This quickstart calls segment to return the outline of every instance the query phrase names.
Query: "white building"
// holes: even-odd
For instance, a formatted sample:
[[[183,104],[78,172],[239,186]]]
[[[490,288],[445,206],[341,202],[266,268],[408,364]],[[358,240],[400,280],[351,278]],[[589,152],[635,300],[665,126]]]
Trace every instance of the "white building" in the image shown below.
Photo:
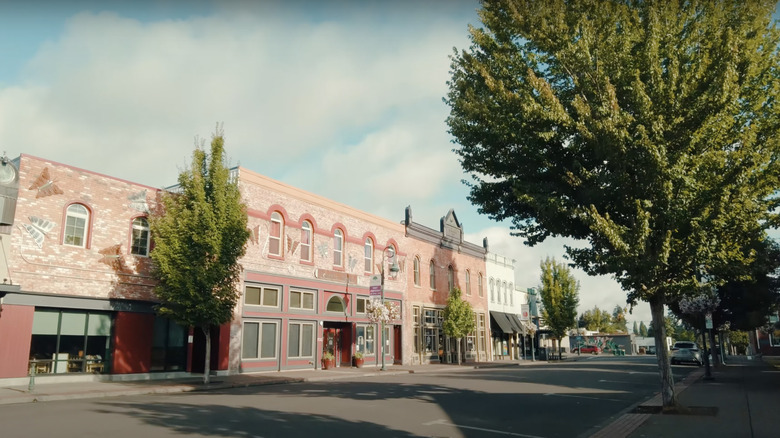
[[[486,256],[487,297],[490,316],[491,338],[493,346],[493,359],[517,359],[521,357],[520,342],[523,331],[522,324],[518,316],[521,312],[521,304],[525,304],[516,293],[514,284],[515,272],[514,261],[500,255],[488,252]]]

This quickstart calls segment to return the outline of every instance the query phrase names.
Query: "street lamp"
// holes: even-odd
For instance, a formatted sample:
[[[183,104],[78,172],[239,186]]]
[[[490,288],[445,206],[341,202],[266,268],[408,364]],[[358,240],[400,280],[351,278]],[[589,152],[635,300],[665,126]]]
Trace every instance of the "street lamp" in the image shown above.
[[[395,259],[395,250],[393,246],[390,246],[382,251],[381,278],[381,304],[385,306],[384,293],[385,269],[385,258],[387,253],[389,252],[392,263],[389,269],[391,277],[395,279],[400,269]],[[384,318],[381,321],[381,339],[382,343],[381,354],[381,371],[386,371],[385,356],[385,347],[386,343],[385,334],[385,323]]]

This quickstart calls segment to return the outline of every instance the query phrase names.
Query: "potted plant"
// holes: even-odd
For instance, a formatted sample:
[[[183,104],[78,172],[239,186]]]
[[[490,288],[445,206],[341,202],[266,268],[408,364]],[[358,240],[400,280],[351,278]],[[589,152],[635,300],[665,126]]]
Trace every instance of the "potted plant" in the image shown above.
[[[364,362],[364,356],[362,352],[356,352],[353,357],[353,360],[355,367],[360,368],[363,366]]]
[[[325,370],[332,368],[335,366],[335,358],[333,354],[329,352],[325,351],[322,356],[322,368]]]

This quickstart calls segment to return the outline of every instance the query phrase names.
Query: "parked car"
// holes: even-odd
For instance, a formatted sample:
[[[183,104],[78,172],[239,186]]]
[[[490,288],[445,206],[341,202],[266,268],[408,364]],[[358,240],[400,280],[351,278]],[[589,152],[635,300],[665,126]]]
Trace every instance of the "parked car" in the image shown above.
[[[577,348],[575,347],[572,351],[573,353],[592,354],[599,354],[602,352],[601,348],[595,345],[591,345],[587,344],[589,345],[582,345],[581,347]]]
[[[701,353],[699,347],[695,342],[687,341],[678,341],[672,346],[671,364],[673,365],[685,363],[692,363],[698,366],[703,364]]]
[[[656,354],[656,349],[655,345],[651,345],[646,348],[646,354]]]

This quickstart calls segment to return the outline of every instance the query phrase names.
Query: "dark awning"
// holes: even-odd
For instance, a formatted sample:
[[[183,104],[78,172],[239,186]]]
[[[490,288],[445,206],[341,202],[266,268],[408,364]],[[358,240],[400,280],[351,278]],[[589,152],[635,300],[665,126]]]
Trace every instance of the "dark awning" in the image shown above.
[[[506,316],[513,328],[516,333],[523,333],[523,326],[517,315],[507,313]]]
[[[499,328],[505,333],[509,334],[513,333],[511,322],[509,320],[503,312],[490,311],[491,319],[495,321]]]

